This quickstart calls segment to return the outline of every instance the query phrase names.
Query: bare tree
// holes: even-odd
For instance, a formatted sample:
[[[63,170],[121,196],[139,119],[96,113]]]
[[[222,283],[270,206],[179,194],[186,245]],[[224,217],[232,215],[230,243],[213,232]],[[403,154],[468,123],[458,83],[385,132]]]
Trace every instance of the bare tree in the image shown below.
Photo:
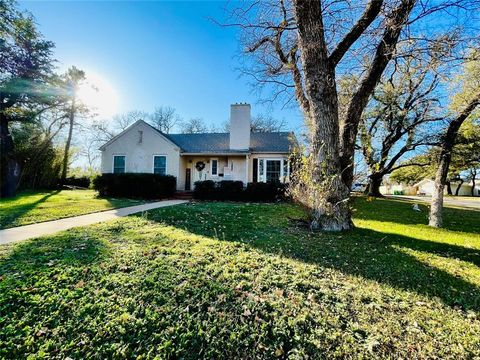
[[[148,117],[148,122],[153,126],[162,132],[167,134],[171,132],[173,128],[181,122],[181,118],[176,114],[176,110],[169,106],[160,106],[155,108],[154,112]]]
[[[439,78],[425,62],[410,58],[404,60],[395,61],[389,74],[380,82],[371,98],[369,106],[365,112],[359,125],[360,148],[369,170],[367,195],[377,197],[381,197],[380,188],[384,176],[401,167],[414,165],[421,166],[429,164],[414,163],[410,162],[398,163],[407,155],[422,146],[435,145],[435,137],[432,133],[432,123],[443,120],[443,116],[435,90],[438,86]]]
[[[287,124],[285,120],[281,120],[276,118],[269,114],[258,114],[260,115],[253,116],[251,120],[251,132],[257,133],[262,132],[278,132],[285,131]],[[224,132],[230,132],[230,122],[226,120],[223,124],[222,128]]]
[[[120,132],[124,130],[137,121],[142,120],[147,120],[150,115],[146,112],[138,110],[132,110],[122,114],[118,114],[113,117],[111,126],[114,130],[114,132]]]
[[[353,179],[353,158],[360,119],[370,97],[387,66],[395,56],[414,56],[416,51],[429,51],[433,48],[444,49],[443,54],[445,58],[455,50],[456,45],[465,43],[451,35],[456,34],[454,26],[434,32],[411,34],[417,23],[440,11],[447,16],[452,8],[467,12],[473,10],[468,6],[479,5],[472,1],[446,1],[433,3],[414,0],[376,0],[352,2],[342,1],[277,0],[250,3],[248,8],[234,11],[234,15],[238,20],[234,25],[241,27],[244,31],[242,40],[246,43],[246,53],[253,54],[254,66],[246,71],[262,84],[273,84],[277,89],[275,97],[280,93],[294,94],[310,129],[310,154],[312,166],[312,204],[307,204],[312,210],[311,228],[317,230],[338,231],[352,228],[350,209],[348,204],[349,192]],[[357,70],[359,81],[346,106],[345,114],[339,117],[336,73],[343,67]],[[397,44],[404,41],[406,46],[415,35],[417,48],[409,48],[400,55],[397,51]],[[457,17],[450,24],[458,25]]]
[[[180,129],[181,133],[186,134],[204,133],[209,132],[208,128],[203,119],[199,118],[193,118],[189,120],[181,122],[180,125]]]

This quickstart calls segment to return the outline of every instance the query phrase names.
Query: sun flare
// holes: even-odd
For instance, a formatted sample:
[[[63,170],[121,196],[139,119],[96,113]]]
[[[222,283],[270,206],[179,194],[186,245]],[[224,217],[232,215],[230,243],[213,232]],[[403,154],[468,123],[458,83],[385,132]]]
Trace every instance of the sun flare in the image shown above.
[[[118,106],[119,102],[117,93],[113,86],[102,76],[92,71],[86,71],[86,81],[80,87],[77,94],[80,101],[90,108],[93,113],[102,118],[108,118],[114,115],[118,110]]]

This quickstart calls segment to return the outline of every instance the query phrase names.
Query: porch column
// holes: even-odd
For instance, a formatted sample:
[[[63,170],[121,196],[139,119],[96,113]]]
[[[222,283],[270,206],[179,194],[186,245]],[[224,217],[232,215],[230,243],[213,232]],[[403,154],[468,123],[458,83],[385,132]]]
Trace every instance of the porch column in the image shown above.
[[[245,175],[246,173],[245,183],[245,187],[248,183],[248,178],[249,174],[248,170],[249,160],[248,162],[249,158],[249,156],[247,153],[246,158],[246,168]]]

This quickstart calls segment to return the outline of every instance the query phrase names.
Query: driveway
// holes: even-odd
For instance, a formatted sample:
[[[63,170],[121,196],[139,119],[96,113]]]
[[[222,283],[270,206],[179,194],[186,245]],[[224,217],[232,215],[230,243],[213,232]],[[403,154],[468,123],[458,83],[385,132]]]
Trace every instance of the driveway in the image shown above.
[[[444,205],[465,208],[480,210],[480,197],[465,197],[461,196],[457,197],[449,196],[444,196]],[[431,198],[426,196],[409,196],[393,195],[388,197],[395,199],[403,199],[430,203]]]
[[[0,230],[0,245],[36,237],[53,234],[57,232],[80,226],[84,226],[119,218],[125,216],[158,208],[186,203],[186,200],[166,200],[134,206],[110,210],[56,220],[33,224],[2,230]]]

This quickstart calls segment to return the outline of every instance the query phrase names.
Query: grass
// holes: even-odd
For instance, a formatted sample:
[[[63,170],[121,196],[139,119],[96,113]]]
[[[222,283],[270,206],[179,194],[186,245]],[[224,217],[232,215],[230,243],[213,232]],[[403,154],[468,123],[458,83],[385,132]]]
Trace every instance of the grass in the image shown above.
[[[13,198],[0,199],[0,229],[15,227],[35,223],[91,213],[116,208],[141,204],[143,201],[127,199],[101,198],[97,197],[97,193],[92,190],[57,190],[55,191],[27,191],[21,192]]]
[[[480,211],[446,209],[446,229],[437,230],[426,227],[427,208],[420,204],[421,212],[412,211],[410,202],[395,200],[377,200],[370,202],[358,197],[355,201],[355,231],[341,234],[314,234],[287,218],[301,218],[305,216],[301,208],[290,204],[197,203],[161,209],[107,223],[76,229],[31,241],[0,247],[0,358],[162,358],[256,358],[474,358],[480,356]]]

